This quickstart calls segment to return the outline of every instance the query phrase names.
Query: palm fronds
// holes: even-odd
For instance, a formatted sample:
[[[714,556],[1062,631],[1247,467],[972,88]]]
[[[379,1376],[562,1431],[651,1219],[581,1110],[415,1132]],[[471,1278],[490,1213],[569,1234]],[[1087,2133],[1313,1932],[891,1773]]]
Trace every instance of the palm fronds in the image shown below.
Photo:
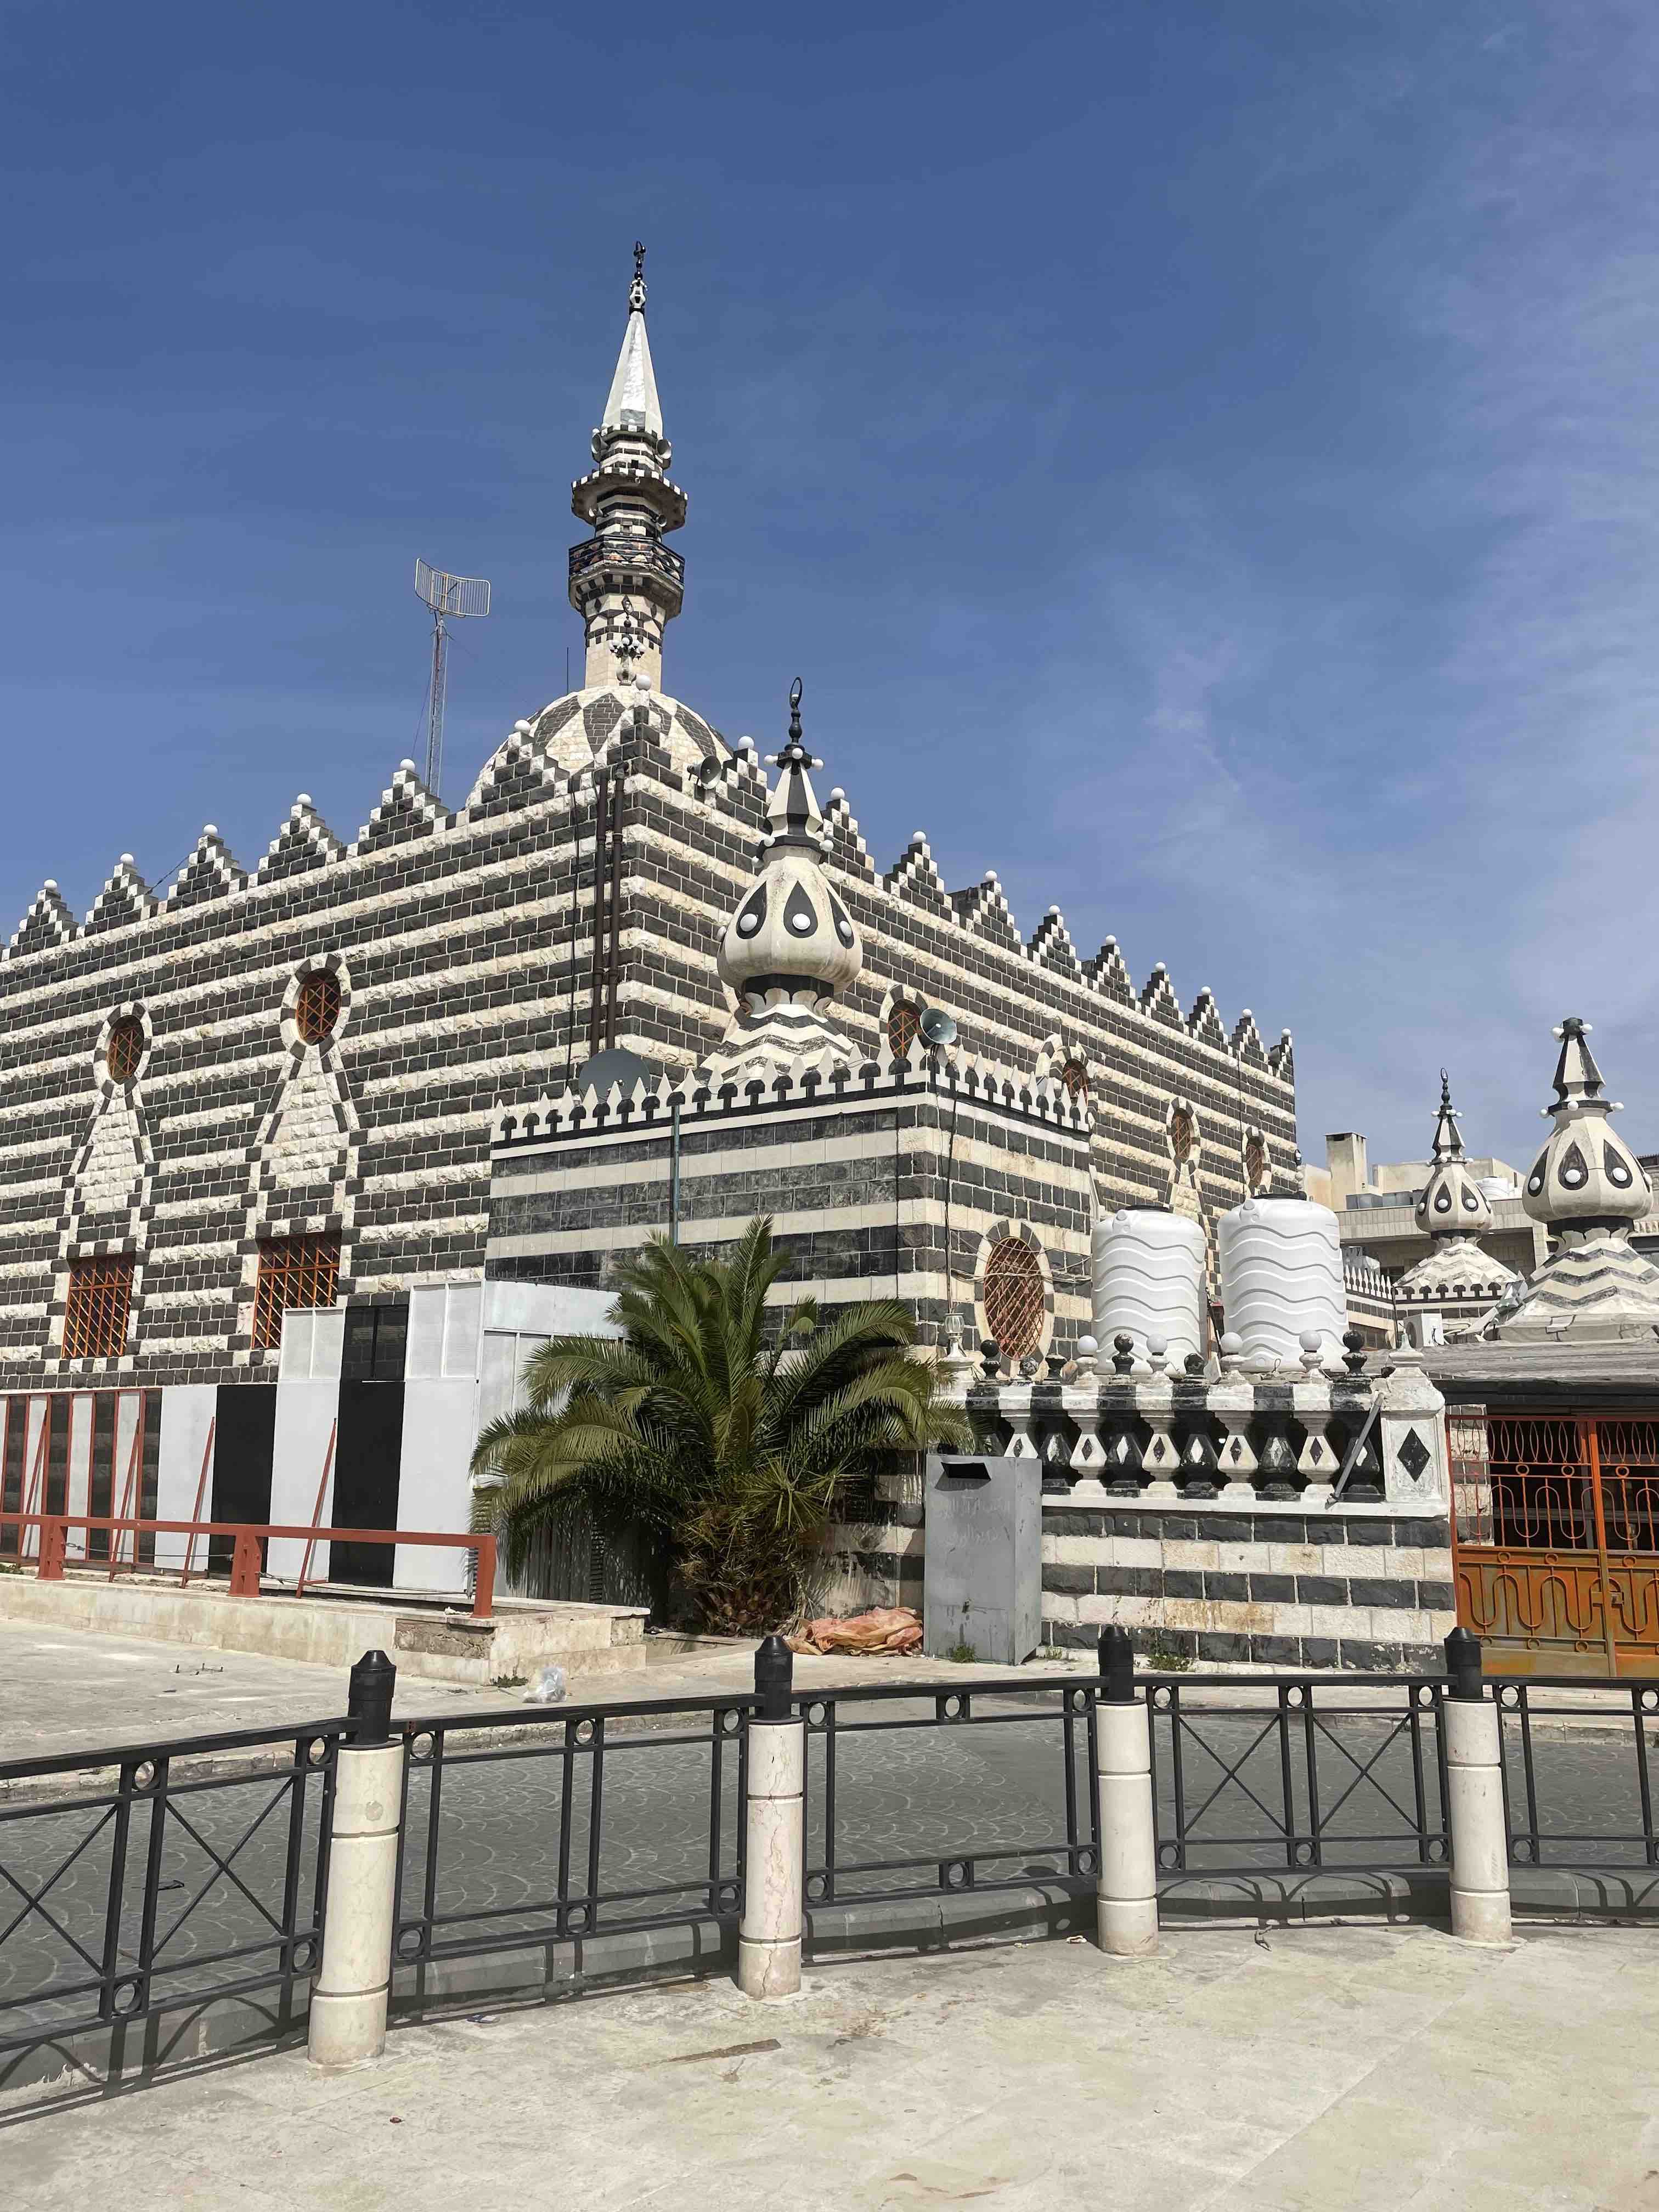
[[[780,1310],[773,1297],[787,1266],[763,1215],[718,1259],[697,1259],[658,1236],[617,1265],[618,1338],[552,1338],[526,1364],[523,1408],[489,1425],[477,1440],[472,1472],[496,1480],[476,1492],[475,1525],[499,1528],[510,1570],[520,1570],[538,1534],[579,1510],[619,1535],[641,1531],[654,1543],[705,1626],[752,1632],[774,1627],[793,1612],[842,1492],[887,1455],[967,1439],[961,1414],[938,1401],[933,1366],[915,1352],[914,1318],[897,1300],[868,1301],[822,1318],[810,1297]]]

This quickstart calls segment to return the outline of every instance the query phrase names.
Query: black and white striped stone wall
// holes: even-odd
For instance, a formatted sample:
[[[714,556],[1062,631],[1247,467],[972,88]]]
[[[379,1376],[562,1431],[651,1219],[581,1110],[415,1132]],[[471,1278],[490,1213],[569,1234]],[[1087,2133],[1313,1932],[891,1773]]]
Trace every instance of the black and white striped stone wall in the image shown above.
[[[1090,1503],[1045,1497],[1042,1510],[1042,1607],[1045,1644],[1055,1650],[1093,1650],[1103,1625],[1122,1625],[1139,1652],[1153,1660],[1206,1667],[1242,1664],[1283,1669],[1435,1670],[1443,1663],[1442,1641],[1456,1622],[1449,1525],[1444,1513],[1405,1512],[1387,1504],[1308,1510],[1261,1501],[1248,1511],[1215,1501],[1159,1504],[1101,1499]],[[922,1611],[926,1535],[921,1506],[892,1504],[883,1518],[843,1522],[832,1530],[826,1601],[836,1610],[901,1603]]]
[[[257,1242],[285,1228],[338,1232],[344,1297],[392,1299],[428,1275],[481,1273],[487,1261],[492,1122],[501,1109],[554,1094],[586,1057],[590,1004],[595,762],[627,774],[617,1000],[620,1042],[681,1072],[720,1036],[728,1005],[714,969],[718,933],[752,872],[766,791],[752,752],[731,750],[687,710],[653,698],[643,732],[623,706],[582,695],[514,729],[459,811],[445,809],[405,763],[349,844],[303,798],[251,872],[209,830],[169,887],[154,891],[124,859],[78,924],[53,885],[42,888],[0,961],[0,1389],[270,1378],[276,1357],[250,1349]],[[1088,1064],[1094,1125],[1087,1154],[1103,1204],[1164,1195],[1170,1099],[1188,1098],[1198,1120],[1197,1198],[1208,1219],[1242,1195],[1242,1146],[1253,1127],[1281,1166],[1294,1146],[1293,1071],[1287,1039],[1268,1054],[1248,1016],[1228,1035],[1206,995],[1184,1015],[1161,969],[1137,992],[1115,945],[1081,964],[1056,915],[1022,943],[994,880],[949,893],[922,842],[878,877],[844,802],[834,799],[832,866],[865,936],[867,967],[845,1013],[854,1039],[882,1062],[884,1013],[903,994],[948,1008],[960,1024],[962,1052],[1038,1076],[1076,1055]],[[1082,1259],[1075,1162],[1050,1160],[963,1115],[958,1176],[1052,1244],[1056,1297],[1075,1305]],[[896,1152],[891,1188],[869,1192],[866,1256],[878,1276],[891,1243],[890,1206],[920,1208],[925,1249],[936,1243],[938,1116],[908,1101],[881,1106],[860,1136]],[[58,1354],[69,1260],[100,1251],[131,1253],[137,1265],[127,1349],[118,1360],[65,1363]],[[301,972],[325,962],[337,973],[343,1007],[337,1035],[319,1050],[295,1036],[291,1009]],[[143,1021],[147,1047],[133,1081],[111,1085],[101,1045],[123,1010]],[[629,1201],[660,1225],[660,1194],[638,1178]],[[759,1182],[708,1198],[724,1207],[769,1194]],[[980,1243],[964,1229],[957,1257],[970,1264]]]

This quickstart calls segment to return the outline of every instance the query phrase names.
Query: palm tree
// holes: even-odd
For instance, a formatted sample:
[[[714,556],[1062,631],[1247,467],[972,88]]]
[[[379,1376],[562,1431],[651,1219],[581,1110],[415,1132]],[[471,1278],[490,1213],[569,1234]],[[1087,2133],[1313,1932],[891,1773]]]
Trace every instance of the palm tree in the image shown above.
[[[867,1301],[820,1319],[815,1299],[802,1298],[769,1330],[766,1298],[786,1262],[772,1246],[772,1220],[756,1217],[725,1259],[697,1260],[659,1236],[617,1264],[618,1337],[551,1338],[526,1364],[527,1407],[487,1426],[472,1455],[473,1474],[500,1477],[499,1486],[478,1492],[474,1525],[501,1529],[508,1570],[520,1571],[538,1535],[553,1532],[565,1515],[586,1513],[612,1535],[642,1534],[689,1592],[701,1625],[722,1632],[763,1633],[797,1614],[839,1492],[886,1454],[969,1439],[963,1416],[938,1398],[934,1366],[915,1352],[915,1321],[897,1300]]]

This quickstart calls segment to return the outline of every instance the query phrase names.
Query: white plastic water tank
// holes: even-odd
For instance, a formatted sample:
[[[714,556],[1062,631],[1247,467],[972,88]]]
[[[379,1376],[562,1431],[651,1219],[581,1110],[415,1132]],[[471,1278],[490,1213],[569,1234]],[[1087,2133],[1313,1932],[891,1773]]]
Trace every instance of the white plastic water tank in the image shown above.
[[[1147,1337],[1162,1338],[1167,1343],[1170,1368],[1178,1371],[1186,1355],[1202,1352],[1206,1243],[1201,1226],[1190,1218],[1156,1206],[1121,1208],[1095,1229],[1092,1240],[1093,1290],[1093,1333],[1100,1344],[1103,1363],[1112,1355],[1114,1337],[1127,1332],[1133,1340],[1136,1358],[1146,1360]]]
[[[1222,1216],[1218,1224],[1222,1299],[1225,1328],[1243,1338],[1247,1357],[1285,1367],[1299,1367],[1304,1333],[1317,1335],[1324,1366],[1340,1362],[1346,1318],[1342,1258],[1336,1215],[1328,1208],[1308,1199],[1284,1197],[1251,1198]]]

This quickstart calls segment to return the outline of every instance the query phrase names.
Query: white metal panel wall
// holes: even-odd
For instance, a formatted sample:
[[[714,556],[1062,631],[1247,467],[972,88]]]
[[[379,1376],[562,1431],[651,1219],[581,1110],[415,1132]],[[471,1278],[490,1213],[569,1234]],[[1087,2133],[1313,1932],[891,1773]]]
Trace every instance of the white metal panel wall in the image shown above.
[[[45,1510],[46,1492],[46,1449],[43,1441],[53,1401],[48,1394],[35,1394],[28,1399],[21,1496],[23,1510],[38,1513]],[[40,1529],[34,1526],[23,1530],[21,1551],[24,1559],[39,1556]]]
[[[69,1429],[65,1511],[71,1515],[86,1513],[89,1510],[90,1459],[94,1420],[94,1401],[91,1393],[77,1391],[69,1394],[67,1409]],[[65,1557],[71,1560],[88,1557],[88,1530],[71,1527],[66,1533]]]
[[[401,1529],[465,1531],[469,1528],[471,1498],[468,1468],[477,1431],[477,1382],[473,1378],[428,1377],[405,1382],[397,1526]],[[394,1585],[403,1589],[458,1592],[465,1586],[469,1559],[466,1551],[399,1545],[395,1555]]]
[[[211,1457],[208,1457],[205,1486],[202,1482],[203,1466],[214,1425],[218,1394],[217,1385],[169,1385],[159,1394],[161,1428],[158,1451],[156,1517],[163,1521],[191,1519],[199,1490],[204,1516],[211,1511],[213,1471]],[[160,1567],[182,1568],[188,1539],[181,1534],[159,1534],[155,1540],[155,1564]],[[192,1565],[198,1569],[206,1568],[207,1539],[198,1540]]]
[[[329,1445],[338,1413],[339,1387],[337,1370],[332,1377],[283,1382],[277,1388],[274,1435],[270,1515],[271,1523],[302,1526],[329,1525],[335,1477]],[[267,1571],[281,1579],[295,1579],[301,1573],[307,1546],[303,1539],[272,1539],[268,1548]],[[330,1547],[325,1541],[315,1546],[310,1571],[315,1579],[324,1579],[328,1571]],[[319,1512],[317,1491],[327,1462],[327,1480]]]
[[[144,1395],[137,1390],[124,1390],[116,1395],[110,1510],[113,1516],[140,1516],[143,1504],[143,1475],[140,1422]],[[111,1540],[111,1555],[130,1563],[137,1558],[140,1540],[135,1534],[113,1532]],[[151,1417],[159,1414],[159,1395]]]
[[[482,1427],[521,1404],[524,1361],[553,1333],[617,1334],[610,1295],[533,1284],[461,1280],[411,1285],[397,1526],[403,1529],[465,1531],[471,1524],[471,1455]],[[425,1547],[398,1547],[395,1569],[395,1586],[410,1589],[460,1589],[466,1564],[465,1553]]]

